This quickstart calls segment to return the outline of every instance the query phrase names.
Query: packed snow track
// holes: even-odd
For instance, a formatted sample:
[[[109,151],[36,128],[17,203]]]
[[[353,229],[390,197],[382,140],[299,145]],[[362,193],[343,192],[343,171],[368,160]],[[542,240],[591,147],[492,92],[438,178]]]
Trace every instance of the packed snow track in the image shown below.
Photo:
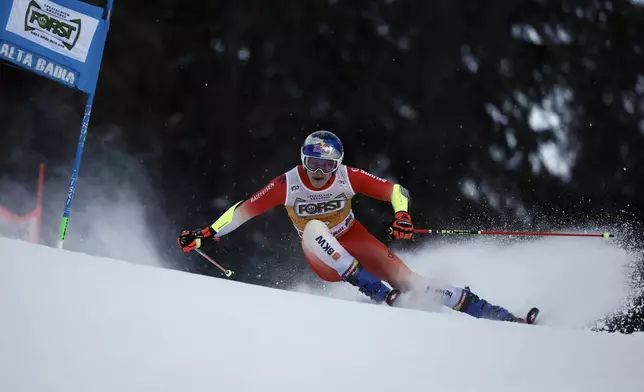
[[[451,392],[502,391],[644,391],[644,338],[641,334],[619,335],[552,326],[531,326],[474,319],[460,315],[414,311],[268,288],[154,267],[107,259],[0,238],[0,391],[14,392],[239,391],[446,391]]]

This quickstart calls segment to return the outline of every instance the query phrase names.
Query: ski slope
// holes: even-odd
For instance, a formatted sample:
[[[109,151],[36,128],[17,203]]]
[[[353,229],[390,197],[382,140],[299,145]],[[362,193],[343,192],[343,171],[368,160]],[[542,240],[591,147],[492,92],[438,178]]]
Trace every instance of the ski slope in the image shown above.
[[[474,319],[459,314],[420,312],[263,287],[97,257],[0,238],[0,391],[14,392],[191,391],[464,391],[644,391],[644,338],[641,334],[623,335],[552,326],[531,326]]]

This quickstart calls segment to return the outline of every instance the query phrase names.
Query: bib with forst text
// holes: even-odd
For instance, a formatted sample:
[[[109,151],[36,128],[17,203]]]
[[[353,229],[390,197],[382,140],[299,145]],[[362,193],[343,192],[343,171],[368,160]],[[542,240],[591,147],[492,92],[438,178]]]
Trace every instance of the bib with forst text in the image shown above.
[[[353,223],[355,219],[351,206],[351,200],[355,194],[349,180],[346,165],[340,165],[333,178],[331,186],[323,190],[317,190],[306,187],[300,177],[297,166],[286,173],[287,184],[285,206],[289,216],[301,237],[305,226],[311,219],[319,220],[326,224],[333,236],[337,237],[346,231]]]

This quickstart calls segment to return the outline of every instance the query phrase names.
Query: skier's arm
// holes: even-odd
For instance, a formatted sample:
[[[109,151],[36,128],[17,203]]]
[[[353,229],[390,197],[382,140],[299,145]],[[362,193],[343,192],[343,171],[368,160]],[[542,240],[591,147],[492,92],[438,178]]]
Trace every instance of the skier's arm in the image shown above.
[[[408,212],[410,204],[410,197],[408,191],[399,184],[395,184],[389,181],[385,180],[359,169],[349,168],[348,172],[350,181],[354,191],[357,193],[361,193],[373,198],[391,202],[394,212],[394,217],[388,230],[389,237],[392,239],[412,239],[414,231],[414,226]]]
[[[257,192],[247,200],[239,202],[232,206],[213,223],[210,227],[213,231],[215,237],[221,237],[233,231],[247,221],[279,205],[284,203],[286,195],[286,179],[284,173],[271,181],[263,188]]]
[[[354,168],[348,168],[349,179],[352,187],[355,193],[360,193],[375,199],[391,202],[395,214],[396,213],[402,211],[407,213],[410,205],[410,197],[408,191],[399,184],[395,184],[389,181],[378,177],[363,170]]]
[[[249,199],[245,201],[241,201],[232,206],[211,225],[199,230],[184,230],[178,238],[178,243],[180,247],[185,253],[201,247],[203,240],[212,237],[218,238],[234,230],[250,219],[284,202],[286,195],[286,179],[285,175],[281,175],[270,182],[263,188],[257,192]]]

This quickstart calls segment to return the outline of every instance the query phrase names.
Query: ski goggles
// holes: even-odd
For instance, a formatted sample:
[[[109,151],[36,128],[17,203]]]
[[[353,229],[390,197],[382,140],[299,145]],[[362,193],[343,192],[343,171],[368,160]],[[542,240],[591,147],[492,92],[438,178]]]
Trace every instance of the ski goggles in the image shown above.
[[[339,159],[328,159],[305,156],[302,161],[304,167],[308,170],[312,172],[321,171],[325,174],[329,174],[335,172],[339,166]]]

